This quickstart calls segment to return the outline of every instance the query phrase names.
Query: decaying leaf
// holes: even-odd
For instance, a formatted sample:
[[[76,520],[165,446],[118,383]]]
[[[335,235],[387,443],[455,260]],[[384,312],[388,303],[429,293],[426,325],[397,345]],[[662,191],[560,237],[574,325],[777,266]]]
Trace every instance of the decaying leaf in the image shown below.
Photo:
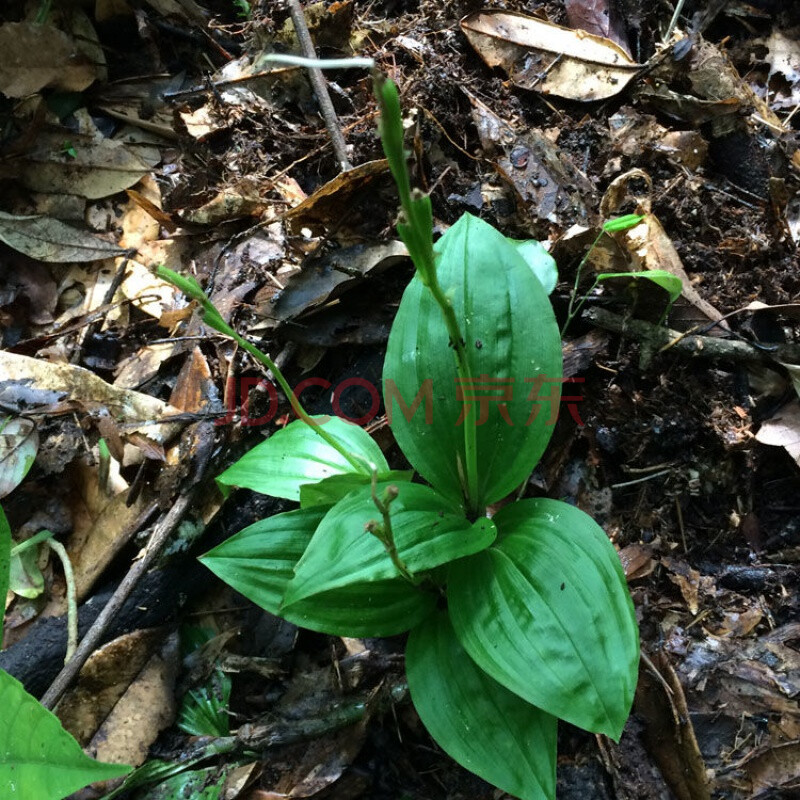
[[[87,745],[105,719],[145,665],[163,636],[162,632],[157,630],[141,630],[126,634],[98,648],[89,658],[81,670],[77,684],[67,692],[58,705],[57,714],[63,725],[83,746]]]
[[[39,192],[77,194],[90,199],[96,199],[106,197],[131,187],[151,170],[151,165],[142,159],[131,147],[120,141],[79,134],[66,130],[57,129],[39,132],[32,149],[16,162],[17,177],[28,189]],[[65,141],[70,143],[69,149],[65,149]]]
[[[490,67],[501,67],[518,87],[575,100],[590,101],[605,99],[621,92],[641,68],[619,45],[607,39],[578,30],[573,30],[521,14],[487,11],[468,16],[461,21],[461,27],[471,44]]]
[[[121,423],[129,426],[124,432],[138,431],[161,444],[180,431],[180,423],[157,422],[178,411],[162,401],[145,394],[117,388],[107,383],[89,370],[70,364],[54,363],[22,355],[0,351],[0,372],[5,380],[20,382],[38,390],[53,391],[91,408],[104,407]]]
[[[625,23],[617,5],[613,0],[565,0],[565,7],[570,28],[582,30],[592,34],[612,40],[626,51],[631,52],[626,42]]]
[[[472,106],[472,116],[477,128],[483,149],[497,170],[514,190],[520,213],[561,225],[584,220],[588,217],[587,204],[596,205],[593,187],[586,177],[566,158],[543,132],[531,129],[517,131],[478,98],[464,90]]]
[[[123,249],[84,231],[77,229],[58,220],[43,216],[16,216],[0,211],[0,240],[16,250],[36,260],[55,263],[84,262],[100,260],[124,254]]]
[[[257,309],[272,324],[283,322],[338,296],[349,286],[372,273],[377,273],[392,266],[408,256],[405,245],[398,241],[358,245],[328,252],[317,258],[312,259],[301,271],[290,278],[284,290]]]
[[[65,90],[80,92],[93,83],[97,76],[97,65],[78,48],[75,41],[66,33],[50,25],[41,25],[30,22],[8,22],[0,26],[0,92],[11,98],[20,98],[36,92],[45,87],[51,86]]]
[[[378,176],[388,171],[388,161],[384,159],[370,161],[343,172],[319,188],[299,204],[287,212],[286,219],[295,231],[307,226],[313,231],[318,231],[340,219],[344,209],[351,205],[356,195],[360,193]]]
[[[651,659],[642,660],[634,708],[645,724],[643,739],[648,752],[653,756],[670,788],[678,800],[710,800],[711,795],[706,768],[697,740],[683,687],[665,652],[656,652]]]
[[[177,634],[172,634],[150,659],[104,721],[86,749],[96,759],[116,763],[127,763],[137,766],[145,761],[149,748],[160,732],[174,721],[176,713],[174,687],[179,660]]]
[[[702,297],[694,287],[671,240],[656,216],[650,212],[649,192],[652,186],[650,175],[639,169],[634,169],[616,178],[609,187],[601,202],[600,210],[604,218],[608,219],[614,216],[628,196],[629,184],[635,179],[642,179],[648,187],[648,193],[640,202],[636,212],[646,214],[639,225],[614,235],[614,241],[622,246],[624,258],[629,260],[631,271],[642,270],[664,270],[679,278],[683,286],[682,296],[702,315],[699,321],[715,321],[723,330],[730,328],[721,313]],[[695,314],[691,322],[698,321]]]

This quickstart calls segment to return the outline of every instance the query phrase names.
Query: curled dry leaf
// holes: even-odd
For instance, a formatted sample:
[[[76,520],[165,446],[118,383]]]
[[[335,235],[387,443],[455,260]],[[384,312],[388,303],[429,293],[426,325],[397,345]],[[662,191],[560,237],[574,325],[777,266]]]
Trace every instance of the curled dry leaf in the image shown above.
[[[500,66],[517,86],[573,100],[590,101],[605,99],[621,92],[641,68],[621,47],[608,39],[578,30],[573,30],[520,14],[501,12],[481,12],[464,17],[460,26],[471,44],[490,68]]]
[[[788,454],[800,465],[800,401],[794,400],[782,408],[770,419],[764,422],[756,435],[756,439],[763,444],[784,447]]]
[[[341,173],[331,180],[321,186],[305,199],[287,212],[285,216],[292,230],[299,230],[304,226],[316,231],[322,231],[326,225],[340,218],[343,208],[350,207],[376,177],[387,172],[389,168],[386,158],[367,162]]]
[[[89,233],[75,228],[58,220],[43,216],[16,216],[0,211],[0,240],[12,248],[38,261],[54,263],[83,262],[94,261],[122,255],[124,250]]]

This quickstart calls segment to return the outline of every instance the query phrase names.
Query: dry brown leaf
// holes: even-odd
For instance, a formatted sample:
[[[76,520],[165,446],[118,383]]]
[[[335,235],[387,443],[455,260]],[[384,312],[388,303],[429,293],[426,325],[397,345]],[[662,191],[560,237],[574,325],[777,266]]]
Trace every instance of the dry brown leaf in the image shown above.
[[[622,91],[641,68],[619,45],[605,38],[563,27],[521,14],[487,11],[467,16],[461,22],[461,27],[471,44],[490,67],[502,67],[516,86],[574,100],[591,101],[608,98]]]
[[[87,232],[78,229],[52,218],[41,216],[16,216],[0,211],[0,239],[12,248],[36,260],[54,263],[83,262],[100,260],[123,254],[124,250]]]
[[[69,364],[54,363],[22,355],[0,351],[0,372],[8,382],[22,382],[32,389],[55,392],[79,402],[86,407],[105,408],[121,424],[131,426],[123,432],[139,431],[160,443],[170,440],[182,427],[180,423],[160,422],[156,421],[180,412],[164,402],[148,395],[112,386],[87,369]]]
[[[367,162],[341,173],[318,189],[296,206],[288,211],[285,216],[293,230],[298,230],[305,226],[315,230],[323,229],[333,221],[339,219],[343,209],[379,175],[386,173],[389,168],[387,160],[382,159]]]
[[[682,284],[682,296],[708,320],[718,322],[720,327],[727,330],[729,327],[722,314],[702,297],[694,287],[671,240],[658,219],[650,210],[650,198],[648,194],[638,202],[637,212],[647,216],[636,226],[613,236],[614,240],[622,245],[630,261],[630,271],[647,270],[666,270],[680,279]],[[641,179],[647,184],[648,192],[652,190],[652,178],[641,169],[633,169],[617,177],[609,186],[600,204],[600,211],[605,219],[611,219],[629,196],[629,185],[633,179]]]
[[[39,133],[32,149],[16,162],[17,176],[26,187],[32,191],[77,194],[90,199],[98,199],[112,195],[131,187],[151,171],[151,165],[141,158],[137,152],[123,142],[84,135],[61,129],[52,129]],[[65,141],[70,143],[69,152],[65,148]]]
[[[122,636],[102,646],[91,655],[81,670],[76,685],[67,692],[59,704],[56,713],[65,728],[84,746],[89,742],[105,719],[145,665],[163,635],[159,630],[138,630]]]
[[[81,92],[93,83],[97,76],[97,67],[85,54],[81,53],[74,40],[66,33],[50,25],[38,25],[31,22],[8,22],[0,26],[0,92],[11,98],[21,98],[48,86],[70,91]]]
[[[631,49],[627,46],[625,24],[617,4],[608,0],[565,0],[565,8],[570,28],[583,30],[589,33],[609,39],[622,47],[629,54]]]
[[[172,634],[165,642],[157,653],[150,658],[146,665],[114,707],[99,729],[87,748],[88,753],[99,760],[114,763],[123,763],[138,766],[146,760],[149,747],[156,739],[160,731],[172,724],[176,716],[175,681],[179,662],[177,634]]]
[[[667,568],[670,581],[677,585],[689,610],[692,615],[698,615],[701,595],[714,593],[714,582],[712,577],[702,575],[688,564],[678,559],[667,557],[661,559],[661,563]]]
[[[14,418],[0,415],[0,498],[4,497],[20,484],[35,460],[39,445],[39,437],[33,422],[22,417]]]

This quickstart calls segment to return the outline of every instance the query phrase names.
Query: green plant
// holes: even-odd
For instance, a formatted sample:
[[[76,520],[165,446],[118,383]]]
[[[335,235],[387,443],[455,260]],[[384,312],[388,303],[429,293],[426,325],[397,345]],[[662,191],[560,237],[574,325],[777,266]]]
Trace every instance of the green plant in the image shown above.
[[[596,287],[603,281],[624,281],[634,288],[643,281],[655,284],[668,293],[668,299],[661,321],[665,319],[671,307],[680,296],[683,288],[680,278],[665,270],[647,270],[636,272],[598,273],[590,288],[582,297],[578,298],[578,291],[584,267],[593,251],[604,235],[627,230],[634,227],[644,220],[647,215],[641,214],[629,214],[608,220],[602,225],[598,234],[578,265],[573,289],[569,301],[566,319],[561,330],[562,336]]]
[[[223,487],[238,486],[300,502],[300,508],[256,522],[201,558],[211,571],[266,610],[315,631],[345,636],[382,636],[409,632],[406,661],[411,698],[424,724],[443,749],[463,765],[505,791],[528,800],[554,798],[557,718],[618,740],[630,709],[637,676],[639,649],[635,616],[618,556],[602,529],[578,508],[552,499],[526,499],[508,504],[490,518],[485,511],[527,481],[553,432],[540,406],[558,402],[561,376],[561,343],[555,317],[539,275],[547,276],[555,265],[541,247],[510,241],[485,222],[466,214],[433,244],[431,199],[411,190],[405,159],[399,98],[393,83],[377,79],[382,141],[399,192],[402,209],[398,227],[417,272],[404,294],[390,335],[384,368],[384,398],[392,430],[407,459],[427,484],[411,483],[409,474],[392,473],[382,453],[365,431],[338,418],[310,418],[270,360],[226,324],[194,280],[157,269],[201,304],[207,324],[231,336],[273,372],[300,418],[274,434],[217,477]],[[545,383],[553,384],[551,396],[533,392]]]
[[[252,19],[252,7],[248,0],[232,0],[234,6],[238,9],[237,16],[242,19]]]
[[[131,771],[129,766],[98,762],[85,755],[77,741],[62,727],[58,719],[27,692],[17,680],[0,669],[0,706],[3,710],[3,725],[0,729],[0,797],[21,800],[59,800],[90,783],[123,775]],[[2,508],[0,508],[0,599],[5,600],[9,584],[10,567],[12,562],[11,531]],[[3,614],[0,612],[0,643],[2,642]],[[16,556],[22,552],[23,546],[18,544]]]

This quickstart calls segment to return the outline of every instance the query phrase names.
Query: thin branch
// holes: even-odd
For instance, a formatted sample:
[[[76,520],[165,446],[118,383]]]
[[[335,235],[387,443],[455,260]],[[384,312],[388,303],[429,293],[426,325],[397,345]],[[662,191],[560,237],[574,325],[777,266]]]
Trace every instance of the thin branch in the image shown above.
[[[309,77],[323,117],[334,150],[335,156],[341,170],[350,169],[351,165],[347,154],[346,145],[338,119],[329,95],[326,79],[319,68],[309,68]],[[317,55],[299,0],[288,0],[288,6],[303,56],[312,59],[316,59]]]
[[[52,710],[76,677],[84,664],[100,643],[111,621],[118,614],[140,579],[155,562],[172,534],[178,526],[194,498],[194,490],[177,499],[174,505],[156,527],[141,559],[134,563],[104,608],[81,641],[75,653],[57,676],[41,700],[43,706]]]

